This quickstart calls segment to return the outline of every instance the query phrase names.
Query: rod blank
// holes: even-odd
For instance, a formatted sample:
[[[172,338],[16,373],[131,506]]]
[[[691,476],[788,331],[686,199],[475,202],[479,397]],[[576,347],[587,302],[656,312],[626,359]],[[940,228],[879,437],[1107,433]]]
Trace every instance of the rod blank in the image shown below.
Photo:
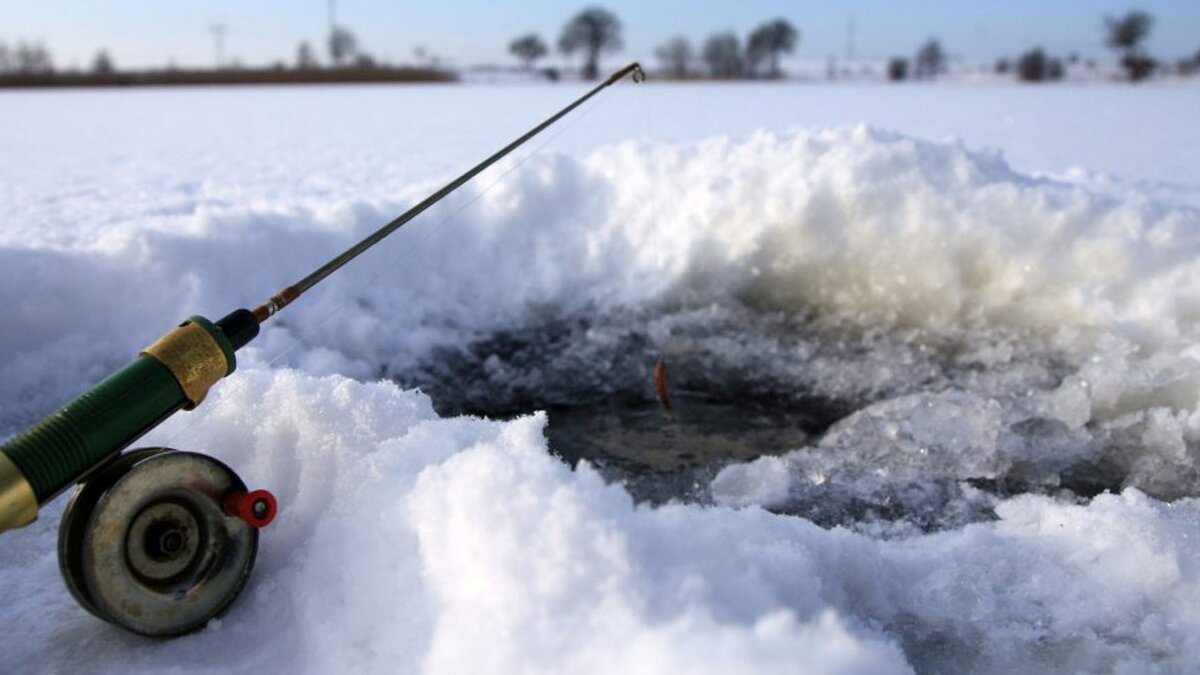
[[[321,266],[299,281],[286,287],[253,310],[254,317],[261,323],[292,302],[309,289],[450,194],[480,173],[568,114],[604,89],[631,74],[635,82],[642,82],[645,76],[639,64],[633,62],[614,73],[588,92],[426,198],[377,230]]]

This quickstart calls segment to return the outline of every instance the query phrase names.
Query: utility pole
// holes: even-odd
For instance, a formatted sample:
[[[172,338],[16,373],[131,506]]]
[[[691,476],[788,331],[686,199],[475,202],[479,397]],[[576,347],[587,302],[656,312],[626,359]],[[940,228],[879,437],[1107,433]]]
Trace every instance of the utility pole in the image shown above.
[[[847,22],[846,51],[846,57],[847,61],[853,61],[855,50],[856,26],[854,16],[850,15]]]
[[[334,40],[336,27],[336,0],[327,0],[328,27],[325,44],[329,50],[331,64],[336,67],[341,65],[340,60],[335,54]]]
[[[225,63],[224,54],[225,38],[228,31],[227,23],[222,22],[211,24],[209,29],[213,36],[217,69],[221,69]]]

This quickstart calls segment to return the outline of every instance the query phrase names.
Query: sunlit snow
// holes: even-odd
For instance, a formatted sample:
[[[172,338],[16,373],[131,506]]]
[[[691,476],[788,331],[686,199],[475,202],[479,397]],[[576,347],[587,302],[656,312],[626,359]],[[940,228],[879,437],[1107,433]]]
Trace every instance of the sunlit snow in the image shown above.
[[[256,574],[235,607],[197,634],[164,643],[129,636],[76,608],[58,577],[54,539],[61,499],[32,526],[0,540],[5,668],[20,671],[158,672],[175,667],[208,672],[889,672],[1185,671],[1200,661],[1200,186],[1196,87],[654,86],[622,87],[547,144],[499,166],[275,319],[198,411],[178,415],[142,442],[211,453],[280,499],[280,517],[264,532]],[[12,434],[115,368],[180,318],[253,305],[378,226],[571,96],[572,87],[465,85],[0,94],[0,308],[0,434]],[[765,415],[727,458],[713,459],[721,445],[691,448],[688,472],[627,470],[637,452],[610,447],[611,462],[573,455],[552,422],[564,409],[591,420],[613,399],[655,410],[648,373],[659,353],[671,364],[680,407],[675,439],[726,415]],[[661,432],[639,420],[608,443]],[[798,428],[790,437],[762,431],[782,419]]]

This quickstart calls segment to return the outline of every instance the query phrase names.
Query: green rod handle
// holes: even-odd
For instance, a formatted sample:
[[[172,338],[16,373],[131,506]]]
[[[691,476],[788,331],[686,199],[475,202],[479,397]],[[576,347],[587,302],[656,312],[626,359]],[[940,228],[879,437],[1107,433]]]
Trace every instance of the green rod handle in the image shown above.
[[[182,408],[190,409],[202,401],[210,386],[235,370],[234,350],[257,335],[257,324],[251,312],[239,309],[216,324],[196,315],[162,337],[125,366],[0,447],[0,531],[26,525],[36,517],[36,509]]]
[[[182,389],[168,368],[150,356],[139,356],[127,365],[3,445],[2,450],[27,479],[39,504],[43,504],[82,476],[89,469],[125,447],[185,404],[186,400]]]

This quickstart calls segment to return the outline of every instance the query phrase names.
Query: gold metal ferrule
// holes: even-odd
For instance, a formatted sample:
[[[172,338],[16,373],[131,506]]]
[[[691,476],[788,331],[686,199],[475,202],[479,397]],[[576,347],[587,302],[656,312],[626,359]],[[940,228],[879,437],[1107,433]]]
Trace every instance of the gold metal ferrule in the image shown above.
[[[217,341],[202,327],[192,322],[188,322],[171,330],[143,350],[140,354],[152,357],[169,369],[181,387],[189,403],[183,407],[190,410],[202,402],[213,384],[222,379],[230,369],[224,353]]]
[[[4,452],[0,452],[0,532],[23,527],[35,521],[37,516],[38,503],[32,488],[25,476]]]

